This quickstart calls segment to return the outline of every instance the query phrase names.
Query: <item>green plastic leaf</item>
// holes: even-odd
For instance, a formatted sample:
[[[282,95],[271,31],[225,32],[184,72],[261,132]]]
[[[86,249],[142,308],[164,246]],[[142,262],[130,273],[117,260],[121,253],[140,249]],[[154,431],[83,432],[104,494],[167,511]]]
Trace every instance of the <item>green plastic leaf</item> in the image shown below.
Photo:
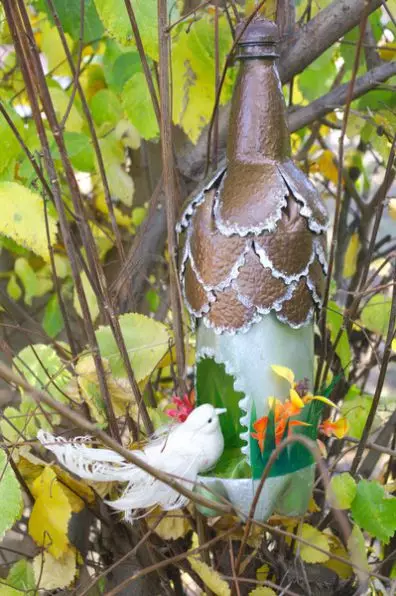
[[[101,19],[109,34],[122,44],[130,44],[134,42],[130,20],[126,9],[124,0],[95,0],[96,8]],[[131,0],[131,2],[146,53],[154,60],[158,61],[158,36],[157,13],[157,4],[156,0]]]
[[[63,0],[54,0],[54,4],[64,32],[70,35],[74,40],[78,40],[80,35],[81,9],[81,0],[67,0],[67,3]],[[84,42],[87,43],[100,40],[103,34],[104,29],[97,13],[94,0],[84,0]],[[40,11],[46,12],[51,23],[54,24],[52,12],[49,8],[47,0],[39,0],[38,4]]]
[[[7,292],[10,297],[11,298],[16,301],[18,301],[22,295],[22,291],[17,281],[15,274],[12,274],[8,282],[7,287]]]
[[[47,303],[45,310],[42,324],[43,328],[49,337],[54,338],[61,332],[64,326],[64,322],[60,308],[58,298],[56,294],[54,294]]]
[[[375,481],[362,480],[358,483],[356,496],[352,503],[351,510],[354,519],[357,524],[376,538],[387,544],[396,531],[396,498],[388,495],[385,491],[382,485]]]
[[[45,390],[56,400],[64,403],[68,403],[68,398],[63,394],[72,377],[70,372],[66,368],[60,358],[52,347],[44,344],[35,344],[24,347],[14,359],[14,365],[19,373],[23,375],[29,384],[38,389]]]
[[[391,309],[391,299],[384,296],[384,295],[379,294],[372,297],[367,303],[363,309],[361,315],[361,321],[364,326],[371,331],[372,331],[381,335],[386,335],[388,328]]]
[[[108,89],[102,89],[94,95],[90,103],[91,112],[95,122],[99,126],[108,123],[114,127],[123,116],[123,110],[117,95],[112,91]]]
[[[2,449],[0,449],[0,501],[1,505],[0,522],[0,539],[2,539],[4,535],[14,524],[19,518],[22,512],[23,504],[22,494],[19,483],[10,465],[6,452]]]
[[[0,234],[7,236],[17,243],[41,256],[45,260],[49,261],[49,255],[47,237],[45,225],[43,198],[37,193],[33,192],[24,186],[14,182],[0,182],[0,189],[1,216],[0,221]],[[55,243],[57,227],[56,218],[48,212],[49,234],[51,244]]]
[[[169,348],[170,336],[165,325],[146,316],[135,313],[128,313],[119,317],[119,323],[129,357],[137,382],[141,381],[151,374]],[[108,359],[113,374],[117,377],[127,377],[121,356],[112,333],[108,326],[101,326],[96,332],[96,337],[100,348],[101,356]]]
[[[123,87],[122,96],[122,101],[124,109],[129,119],[143,138],[148,140],[157,138],[159,134],[159,130],[151,98],[144,74],[141,72],[136,72],[127,82]]]
[[[240,420],[242,413],[239,407],[239,401],[244,398],[244,393],[234,390],[234,377],[226,373],[224,365],[218,363],[212,358],[201,358],[197,364],[196,391],[197,405],[208,403],[218,408],[226,407],[228,411],[219,417],[221,427],[225,442],[225,448],[237,448],[242,446],[242,442],[239,435],[245,430],[240,424]]]
[[[348,473],[342,473],[331,478],[330,487],[328,493],[328,499],[332,507],[339,509],[349,509],[356,495],[357,487],[356,483],[352,476]]]
[[[2,586],[1,591],[2,596],[22,596],[22,592],[30,596],[34,595],[36,588],[36,584],[31,563],[24,559],[21,559],[13,564],[5,581],[9,585],[5,586]]]
[[[327,315],[327,325],[330,331],[331,341],[334,343],[343,324],[343,316],[342,311],[338,305],[333,301],[329,301]],[[340,359],[342,368],[346,370],[350,363],[351,359],[351,351],[347,333],[343,329],[340,339],[336,348],[336,353]]]
[[[207,124],[212,114],[215,97],[215,69],[214,50],[215,46],[214,35],[215,27],[212,19],[208,14],[198,20],[181,29],[175,37],[172,44],[173,121],[181,126],[193,143],[197,142],[203,127]],[[219,30],[219,61],[221,70],[232,44],[232,37],[226,17],[222,16],[218,20]],[[221,97],[221,104],[225,103],[231,98],[232,87],[235,74],[232,69],[228,69]]]

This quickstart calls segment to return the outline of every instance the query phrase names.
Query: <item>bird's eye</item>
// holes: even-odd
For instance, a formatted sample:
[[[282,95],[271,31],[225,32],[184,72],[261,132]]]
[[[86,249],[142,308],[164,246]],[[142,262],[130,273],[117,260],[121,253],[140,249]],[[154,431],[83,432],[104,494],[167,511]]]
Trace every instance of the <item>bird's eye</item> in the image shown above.
[[[208,418],[208,423],[211,423],[212,422],[212,418],[210,418],[209,420]]]

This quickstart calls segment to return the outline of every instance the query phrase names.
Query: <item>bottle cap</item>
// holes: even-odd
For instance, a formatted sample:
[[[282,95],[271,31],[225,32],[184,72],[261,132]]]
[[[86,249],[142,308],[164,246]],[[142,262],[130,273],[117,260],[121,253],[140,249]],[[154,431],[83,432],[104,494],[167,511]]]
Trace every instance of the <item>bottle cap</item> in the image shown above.
[[[240,22],[236,29],[236,38],[239,38],[236,59],[248,59],[264,57],[278,57],[277,45],[280,39],[277,25],[272,21],[260,17],[256,17],[246,26],[246,21]]]

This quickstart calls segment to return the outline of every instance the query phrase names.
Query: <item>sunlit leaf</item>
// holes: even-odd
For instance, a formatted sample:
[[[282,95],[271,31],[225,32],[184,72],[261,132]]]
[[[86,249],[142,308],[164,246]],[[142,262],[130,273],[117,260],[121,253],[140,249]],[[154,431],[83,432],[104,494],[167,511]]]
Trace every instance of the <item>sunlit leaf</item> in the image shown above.
[[[0,173],[5,171],[17,158],[21,151],[21,147],[11,128],[3,116],[1,114],[0,119],[0,135],[2,146],[0,153]],[[23,122],[12,108],[4,105],[7,112],[12,121],[16,125],[19,132],[23,137]]]
[[[14,524],[19,518],[22,512],[23,502],[21,488],[8,459],[7,453],[2,449],[0,449],[0,501],[1,505],[0,524],[0,540],[4,535]]]
[[[36,582],[38,587],[43,590],[52,591],[58,589],[66,588],[71,584],[75,577],[77,571],[76,564],[76,552],[72,549],[67,549],[61,556],[55,557],[49,552],[44,552],[37,555],[33,561],[33,569]]]
[[[61,87],[55,86],[49,86],[49,90],[56,114],[57,118],[61,121],[64,117],[65,114],[68,109],[70,101],[69,95]],[[84,121],[74,101],[73,104],[68,115],[65,125],[66,131],[75,132],[80,132],[83,127]]]
[[[69,34],[74,40],[78,40],[80,35],[81,11],[81,0],[75,0],[53,0],[54,5],[65,33]],[[100,39],[103,34],[103,26],[98,16],[95,6],[94,0],[84,0],[84,42],[86,43]],[[52,12],[49,8],[46,0],[39,0],[39,9],[47,13],[49,19],[53,24],[53,17]]]
[[[123,166],[124,158],[124,148],[122,144],[113,133],[100,140],[100,147],[106,168],[106,175],[113,201],[118,200],[131,207],[134,193],[134,183],[132,178],[125,170]]]
[[[40,16],[40,29],[41,33],[40,42],[41,50],[46,58],[49,71],[56,76],[71,76],[71,72],[59,33],[56,27],[52,27],[50,23],[43,13]],[[65,38],[70,52],[73,46],[73,42],[70,36],[65,32]]]
[[[136,73],[142,71],[142,66],[140,57],[137,51],[128,51],[118,56],[114,62],[110,75],[110,79],[109,84],[116,92],[120,93],[122,90],[126,82]]]
[[[217,596],[231,596],[231,591],[227,582],[221,578],[220,574],[204,562],[197,556],[189,556],[188,559],[192,569],[196,572],[207,587],[210,590]]]
[[[47,236],[45,225],[44,208],[43,199],[39,194],[32,191],[20,184],[13,182],[0,182],[0,189],[1,216],[0,221],[0,234],[7,236],[19,244],[41,256],[44,260],[49,261],[49,256]],[[57,225],[55,217],[48,212],[49,233],[51,245],[55,242],[56,237]]]
[[[98,297],[89,281],[85,271],[81,271],[80,277],[84,292],[87,302],[89,311],[93,322],[95,321],[99,314]],[[84,319],[84,316],[76,288],[74,288],[73,301],[73,306],[80,318]]]
[[[158,517],[163,514],[158,508],[146,518],[147,524],[150,528],[153,528],[155,533],[159,535],[164,540],[176,540],[185,536],[191,529],[189,522],[185,514],[182,510],[173,510],[167,513],[165,517],[158,523]]]
[[[114,92],[108,89],[102,89],[94,95],[90,103],[91,112],[96,124],[99,126],[105,123],[108,123],[114,127],[122,117],[123,113],[123,109],[117,96]]]
[[[36,297],[40,297],[44,295],[52,289],[53,283],[51,279],[39,275],[39,272],[34,271],[27,259],[20,257],[15,262],[14,269],[24,288],[25,293],[24,298],[25,304],[32,305],[32,299]]]

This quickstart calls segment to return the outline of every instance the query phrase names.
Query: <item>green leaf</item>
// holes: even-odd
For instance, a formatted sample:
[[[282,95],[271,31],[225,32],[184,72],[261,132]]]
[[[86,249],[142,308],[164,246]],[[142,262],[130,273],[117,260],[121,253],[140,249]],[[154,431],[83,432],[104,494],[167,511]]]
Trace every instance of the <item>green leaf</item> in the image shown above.
[[[19,483],[10,465],[6,452],[2,449],[0,449],[0,501],[1,505],[0,524],[0,539],[2,539],[4,535],[14,524],[20,516],[22,512],[23,504],[22,494]]]
[[[386,335],[388,329],[391,309],[391,298],[386,298],[383,294],[379,294],[372,297],[366,304],[361,313],[361,320],[363,325],[369,330],[382,335]]]
[[[217,463],[214,469],[204,475],[216,477],[236,479],[247,478],[251,478],[251,470],[249,465],[247,464],[245,455],[242,454],[240,448],[226,448]]]
[[[119,323],[129,357],[137,382],[141,381],[150,375],[167,351],[170,339],[168,331],[165,325],[146,316],[135,313],[130,313],[119,316]],[[113,373],[116,377],[127,377],[121,356],[112,333],[108,326],[101,326],[96,332],[96,337],[100,348],[101,356],[108,359]]]
[[[151,98],[144,74],[141,72],[136,72],[126,83],[123,88],[122,95],[122,101],[124,109],[129,119],[143,138],[148,140],[157,138],[159,135],[159,130]]]
[[[336,66],[334,62],[334,52],[333,48],[329,48],[307,68],[298,76],[298,86],[305,99],[311,101],[322,95],[328,91],[332,83],[337,72]]]
[[[332,507],[339,509],[349,509],[356,495],[357,487],[356,483],[352,476],[348,473],[342,473],[331,478],[330,487],[328,493],[328,499]]]
[[[387,544],[396,531],[396,498],[391,496],[387,495],[382,485],[375,481],[362,480],[358,483],[356,496],[352,503],[351,510],[354,519],[359,526],[368,532],[374,537]]]
[[[126,82],[135,74],[142,71],[141,59],[137,51],[129,51],[118,56],[114,63],[109,75],[109,84],[116,92],[120,93],[122,90]]]
[[[4,586],[2,586],[1,596],[22,596],[22,593],[28,594],[28,596],[32,596],[35,592],[36,586],[32,565],[26,559],[21,559],[13,564],[5,581],[11,589]]]
[[[22,292],[21,288],[17,282],[15,274],[12,274],[7,285],[7,292],[10,297],[11,298],[16,301],[17,301],[21,298]]]
[[[234,390],[234,377],[226,373],[225,368],[223,364],[216,363],[214,359],[209,357],[200,359],[197,364],[196,385],[197,405],[201,405],[205,403],[211,404],[217,408],[223,407],[227,407],[227,412],[220,416],[220,422],[221,428],[225,441],[225,448],[239,448],[243,445],[239,435],[245,430],[240,423],[242,412],[239,407],[239,401],[244,398],[244,393]]]
[[[2,115],[0,117],[0,136],[2,145],[0,153],[0,173],[6,171],[16,160],[22,150],[20,145],[9,125]],[[11,107],[4,105],[8,115],[15,125],[16,125],[19,132],[23,136],[23,123],[16,113]]]
[[[118,200],[127,206],[131,206],[134,193],[134,183],[132,178],[125,170],[122,165],[124,161],[124,149],[122,144],[113,133],[100,140],[100,147],[103,159],[106,166],[106,174],[111,193],[113,200]]]
[[[64,134],[64,138],[68,155],[72,164],[77,170],[85,172],[93,172],[95,168],[95,161],[94,152],[90,138],[83,133],[77,132],[66,132]],[[51,149],[54,159],[60,159],[58,147],[54,144]]]
[[[70,98],[67,92],[57,85],[48,85],[51,98],[53,103],[57,118],[62,121],[69,106]],[[65,126],[66,131],[75,132],[80,132],[84,126],[84,121],[77,107],[74,101],[70,110]]]
[[[44,260],[49,261],[49,256],[44,214],[44,207],[43,198],[37,193],[33,192],[24,186],[14,182],[0,182],[0,189],[1,216],[0,221],[0,233],[10,238],[19,244],[41,256]],[[49,233],[51,245],[55,243],[57,227],[56,218],[48,212]]]
[[[0,421],[0,428],[4,437],[9,443],[16,444],[20,442],[24,442],[27,439],[31,439],[36,438],[37,432],[37,427],[34,419],[30,411],[30,405],[22,403],[19,409],[12,407],[6,407],[3,413],[3,417]]]
[[[72,377],[70,372],[66,369],[65,365],[52,347],[44,344],[35,344],[27,346],[20,351],[13,361],[15,367],[19,373],[23,375],[26,379],[33,387],[46,391],[55,399],[63,403],[69,403],[64,392]]]
[[[54,0],[55,8],[61,22],[63,30],[71,36],[74,40],[78,40],[80,35],[81,10],[81,0],[67,0],[67,3],[63,0]],[[85,43],[98,40],[103,36],[104,29],[97,13],[94,0],[84,0],[84,35],[83,39]],[[54,24],[52,12],[49,8],[47,0],[39,0],[38,6],[40,11],[46,12],[51,23]]]
[[[112,91],[108,89],[102,89],[95,94],[91,100],[90,104],[91,112],[95,122],[99,126],[108,123],[114,127],[122,118],[123,114],[123,110],[117,95]]]
[[[124,0],[95,0],[96,7],[99,15],[109,34],[122,44],[127,44],[134,43],[134,39],[131,25],[125,5]],[[146,53],[154,60],[158,61],[158,36],[157,13],[157,4],[156,0],[131,0],[131,2]]]
[[[87,302],[89,311],[93,322],[96,320],[99,314],[98,298],[84,270],[80,276],[81,281]],[[80,318],[84,319],[84,316],[81,307],[76,288],[74,288],[73,302],[73,306]]]
[[[60,308],[58,298],[56,294],[54,294],[47,303],[45,310],[42,324],[43,328],[49,337],[54,338],[61,332],[64,326],[64,322]]]
[[[356,439],[360,439],[371,407],[372,398],[366,395],[360,395],[360,391],[356,386],[352,386],[348,392],[341,407],[341,414],[347,419],[349,427],[348,434]]]
[[[53,286],[52,280],[39,275],[30,265],[26,258],[20,257],[15,262],[14,269],[24,288],[25,292],[24,300],[26,304],[31,305],[33,297],[41,297],[51,290]]]
[[[215,46],[214,35],[215,30],[213,20],[208,14],[198,20],[183,27],[174,38],[172,46],[173,117],[174,122],[182,127],[193,143],[196,143],[204,126],[208,123],[212,113],[215,97],[215,69],[214,50]],[[221,70],[232,45],[232,37],[226,17],[221,16],[218,23],[219,27],[219,57],[220,68]],[[232,69],[228,69],[221,97],[221,105],[230,100],[235,73]]]
[[[338,305],[333,301],[329,301],[327,315],[327,325],[330,331],[331,341],[334,343],[343,324],[343,316],[342,311]],[[351,351],[347,334],[344,328],[341,334],[340,339],[336,348],[336,353],[340,359],[341,365],[345,372],[351,361]]]
[[[368,579],[368,575],[363,571],[365,570],[369,573],[369,567],[367,559],[367,553],[364,536],[359,527],[355,524],[352,529],[352,531],[348,539],[347,544],[352,564],[357,566],[361,569],[356,570],[356,574],[358,577],[360,582],[364,583]]]

